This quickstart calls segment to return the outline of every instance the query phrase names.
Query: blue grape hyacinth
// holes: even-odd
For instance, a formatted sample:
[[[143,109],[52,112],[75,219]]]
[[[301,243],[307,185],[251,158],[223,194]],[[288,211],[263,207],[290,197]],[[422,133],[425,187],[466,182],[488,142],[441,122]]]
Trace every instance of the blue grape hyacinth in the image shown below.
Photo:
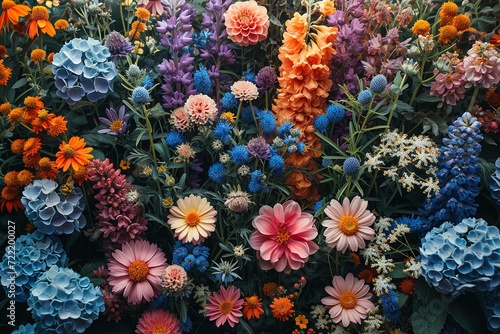
[[[12,282],[14,282],[15,290],[15,300],[19,302],[26,302],[29,296],[29,292],[38,277],[53,265],[64,267],[68,262],[68,258],[62,243],[57,236],[47,235],[37,230],[32,233],[20,236],[16,241],[14,245],[15,255],[12,259],[7,248],[0,264],[0,271],[1,283],[8,294],[12,291]],[[10,281],[10,277],[15,277],[15,280]],[[14,263],[13,268],[8,265]]]

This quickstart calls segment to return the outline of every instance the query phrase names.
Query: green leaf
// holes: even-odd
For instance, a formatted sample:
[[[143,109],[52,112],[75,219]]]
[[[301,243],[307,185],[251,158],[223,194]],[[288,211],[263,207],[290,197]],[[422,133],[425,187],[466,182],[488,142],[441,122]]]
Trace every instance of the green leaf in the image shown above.
[[[421,277],[421,278],[417,280],[415,294],[420,301],[425,304],[427,304],[431,302],[431,300],[440,298],[440,294],[427,284],[427,283],[424,278]]]
[[[416,101],[421,102],[431,102],[429,103],[440,102],[441,100],[441,98],[436,96],[432,96],[427,93],[423,93],[425,94],[422,94],[417,97],[416,96]]]
[[[27,84],[27,79],[24,77],[20,79],[11,87],[12,90],[23,87],[24,86]]]
[[[428,303],[423,303],[417,298],[413,298],[413,312],[411,315],[410,319],[414,334],[439,334],[444,326],[447,315],[447,304],[440,299],[433,299]]]
[[[180,303],[180,317],[182,322],[185,322],[187,319],[187,313],[188,309],[187,308],[186,302],[183,298]]]
[[[461,295],[449,305],[448,310],[449,313],[453,318],[459,324],[471,334],[477,334],[488,333],[485,317],[479,302],[476,297],[469,295]]]
[[[397,263],[396,262],[393,271],[387,275],[393,278],[404,278],[408,277],[408,274],[404,273],[403,270],[404,269],[405,269],[404,263],[400,262]]]
[[[241,318],[240,317],[239,322],[244,330],[243,333],[252,334],[254,333],[251,327],[246,321]]]

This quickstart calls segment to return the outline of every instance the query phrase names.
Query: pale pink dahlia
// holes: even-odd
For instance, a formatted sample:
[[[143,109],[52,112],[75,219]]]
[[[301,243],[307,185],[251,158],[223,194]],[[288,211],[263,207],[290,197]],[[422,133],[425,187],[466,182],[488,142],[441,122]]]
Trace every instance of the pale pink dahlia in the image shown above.
[[[113,293],[119,293],[123,292],[123,296],[126,297],[129,303],[136,304],[146,301],[151,301],[160,290],[161,284],[161,274],[167,265],[164,253],[155,244],[151,244],[146,240],[124,243],[121,250],[117,249],[112,253],[112,257],[108,264],[109,276],[109,284],[113,286]]]
[[[183,107],[179,107],[175,109],[174,109],[171,114],[169,119],[169,123],[177,130],[181,132],[184,132],[188,130],[192,127],[192,124],[190,119],[186,112],[185,112]]]
[[[249,1],[243,1],[232,3],[224,14],[226,29],[229,38],[238,45],[243,46],[254,45],[266,39],[268,34],[269,23],[269,18],[266,7],[258,5],[256,1],[251,0]]]
[[[158,333],[169,334],[182,334],[182,331],[180,327],[180,322],[178,318],[173,314],[168,311],[161,309],[154,309],[152,310],[146,310],[142,315],[138,322],[135,333],[140,334],[154,334]]]
[[[375,222],[375,217],[367,208],[368,202],[356,195],[351,202],[348,198],[344,198],[342,205],[337,200],[333,199],[324,211],[330,219],[325,220],[321,223],[326,228],[324,232],[325,242],[331,247],[335,247],[343,253],[349,248],[354,252],[365,247],[365,240],[371,240],[375,234],[374,230],[370,226]]]
[[[248,81],[235,81],[231,87],[231,92],[237,99],[245,101],[251,101],[257,99],[259,94],[257,86],[253,83]]]
[[[210,321],[216,320],[216,326],[219,327],[227,322],[232,328],[237,323],[239,323],[239,318],[243,316],[242,312],[241,312],[244,299],[240,299],[241,294],[239,289],[231,285],[227,289],[222,285],[220,289],[220,293],[214,292],[209,296],[209,300],[205,308],[208,310],[207,315]]]
[[[165,10],[164,8],[161,0],[139,0],[137,4],[137,7],[142,7],[147,9],[154,15],[162,15]]]
[[[189,96],[184,105],[184,111],[188,116],[191,122],[196,124],[203,125],[207,123],[208,121],[212,121],[216,118],[218,111],[216,104],[214,100],[208,96],[204,94],[198,94]]]
[[[186,285],[188,281],[188,276],[186,270],[182,266],[173,264],[165,268],[162,274],[161,279],[161,283],[162,287],[171,291],[178,292],[183,290]]]
[[[375,306],[371,301],[372,294],[369,292],[370,288],[363,279],[360,280],[354,277],[352,273],[348,273],[345,280],[340,276],[333,276],[332,286],[325,287],[325,291],[330,295],[321,299],[322,304],[329,308],[329,313],[334,323],[342,322],[342,326],[347,327],[351,323],[361,324],[361,320],[367,318],[367,310],[375,308]]]
[[[272,268],[279,272],[289,273],[293,270],[299,270],[308,260],[309,256],[313,254],[318,250],[318,246],[312,240],[317,236],[318,232],[314,224],[315,220],[311,214],[302,212],[300,206],[297,202],[291,200],[281,204],[276,204],[273,208],[266,205],[259,210],[259,215],[253,219],[252,225],[256,230],[252,232],[249,241],[250,246],[255,250],[261,266],[262,270],[268,270]]]

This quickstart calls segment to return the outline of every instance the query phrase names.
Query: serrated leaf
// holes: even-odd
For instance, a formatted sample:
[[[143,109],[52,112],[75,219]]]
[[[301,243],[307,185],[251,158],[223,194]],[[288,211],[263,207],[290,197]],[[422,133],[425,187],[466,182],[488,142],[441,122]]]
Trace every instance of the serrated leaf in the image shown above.
[[[486,322],[486,319],[482,310],[479,302],[476,297],[469,295],[461,295],[449,305],[448,310],[449,314],[453,317],[453,319],[471,334],[479,334],[488,333]]]

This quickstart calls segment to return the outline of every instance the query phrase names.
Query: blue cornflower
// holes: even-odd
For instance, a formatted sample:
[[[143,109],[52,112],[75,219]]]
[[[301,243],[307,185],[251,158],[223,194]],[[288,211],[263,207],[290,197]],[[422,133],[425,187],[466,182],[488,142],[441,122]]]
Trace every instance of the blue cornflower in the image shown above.
[[[233,127],[233,125],[231,124],[226,120],[221,119],[217,124],[215,127],[214,132],[215,136],[224,144],[226,145],[230,143],[232,138],[231,135]]]
[[[343,169],[346,174],[350,176],[356,176],[360,168],[360,163],[358,159],[354,157],[349,157],[344,161],[343,165]]]
[[[188,254],[184,259],[180,265],[187,271],[188,271],[194,267],[196,259],[193,254]]]
[[[141,86],[139,86],[134,89],[132,93],[132,99],[135,103],[139,105],[143,105],[147,103],[150,99],[150,95],[149,91],[145,88]]]
[[[208,247],[201,245],[196,245],[196,246],[191,243],[187,243],[183,244],[179,239],[174,245],[173,254],[173,264],[181,265],[187,272],[195,266],[197,271],[201,272],[205,271],[208,267],[208,263],[209,251]]]
[[[210,249],[207,247],[203,245],[196,245],[192,250],[192,254],[197,257],[203,256],[202,257],[208,258],[209,256]]]
[[[380,295],[380,298],[384,312],[386,318],[390,319],[392,322],[396,322],[399,318],[401,315],[401,310],[399,309],[398,298],[398,293],[391,289],[389,291]]]
[[[326,114],[331,123],[337,123],[341,121],[345,118],[346,112],[344,108],[336,104],[331,104],[327,107],[326,112]]]
[[[366,104],[370,103],[371,99],[372,99],[373,95],[369,90],[366,89],[360,92],[359,92],[357,100],[362,104]]]
[[[203,256],[199,256],[195,259],[195,263],[196,269],[198,272],[203,272],[208,268],[209,264],[208,258]]]
[[[173,252],[173,264],[175,264],[180,265],[185,258],[189,253],[188,249],[182,244],[182,242],[178,240],[174,245]]]
[[[226,170],[223,164],[219,162],[217,162],[208,168],[208,176],[211,180],[217,184],[222,184],[225,180],[225,172]]]
[[[185,142],[185,138],[184,137],[181,133],[176,131],[171,131],[173,132],[168,133],[165,139],[168,147],[173,150],[176,150],[177,147]]]
[[[329,123],[329,118],[325,115],[318,115],[314,120],[314,125],[315,129],[321,133],[326,133]]]
[[[375,93],[380,93],[384,91],[387,85],[387,80],[385,76],[381,74],[379,74],[374,77],[373,78],[370,83],[370,89]]]
[[[244,71],[243,70],[242,74],[245,79],[245,80],[250,82],[255,83],[255,74],[252,69],[248,69],[250,70]]]
[[[269,137],[270,136],[274,135],[276,130],[276,118],[271,112],[267,111],[262,111],[258,117],[259,121],[260,127],[265,136]]]
[[[239,100],[230,92],[226,92],[222,98],[221,100],[222,106],[224,110],[237,110],[239,105]]]
[[[243,145],[237,145],[227,152],[231,153],[230,154],[232,159],[237,165],[241,165],[245,164],[248,160],[249,158],[249,154],[245,146]]]
[[[148,90],[153,87],[154,83],[152,79],[148,73],[144,78],[140,85]]]
[[[205,67],[201,67],[200,70],[199,70],[195,72],[193,77],[194,87],[199,93],[203,94],[210,95],[212,91],[212,82],[208,72]]]
[[[278,137],[285,138],[285,136],[289,135],[294,124],[287,121],[286,122],[279,126],[277,130]]]
[[[281,155],[275,154],[269,159],[269,168],[276,170],[281,170],[284,166],[284,160]]]
[[[322,200],[318,200],[315,204],[313,209],[313,213],[315,214],[320,210],[321,210],[323,206],[323,202]]]

